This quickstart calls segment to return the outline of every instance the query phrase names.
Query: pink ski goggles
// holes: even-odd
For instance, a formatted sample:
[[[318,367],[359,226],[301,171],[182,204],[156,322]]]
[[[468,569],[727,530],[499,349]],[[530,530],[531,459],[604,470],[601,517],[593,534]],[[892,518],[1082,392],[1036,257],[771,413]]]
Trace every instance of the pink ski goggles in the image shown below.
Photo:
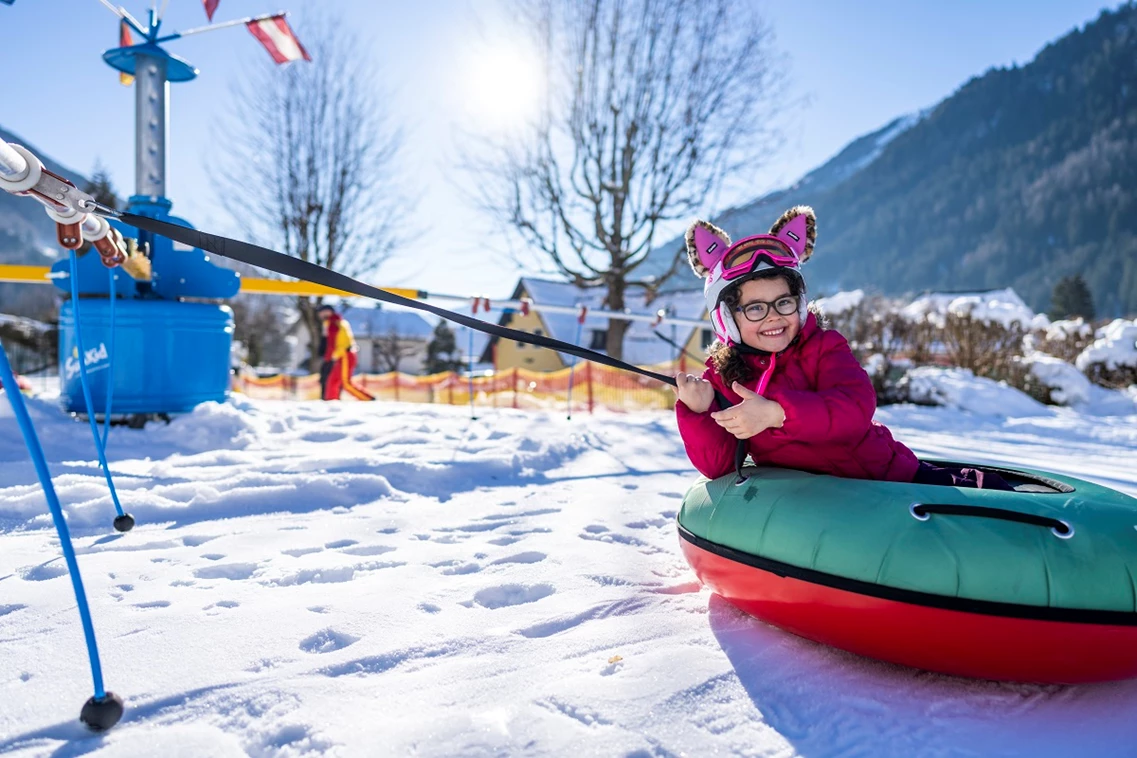
[[[732,245],[723,256],[721,263],[722,269],[721,281],[729,281],[750,273],[755,270],[759,261],[764,258],[771,266],[798,269],[800,265],[799,257],[791,248],[778,238],[770,235],[758,235],[740,240]]]

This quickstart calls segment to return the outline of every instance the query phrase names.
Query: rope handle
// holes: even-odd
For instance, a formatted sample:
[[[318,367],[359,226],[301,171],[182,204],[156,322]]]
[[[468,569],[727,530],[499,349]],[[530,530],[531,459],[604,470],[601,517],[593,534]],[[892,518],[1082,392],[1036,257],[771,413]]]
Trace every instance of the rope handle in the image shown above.
[[[928,521],[933,514],[989,518],[1049,528],[1060,539],[1070,539],[1074,534],[1074,528],[1064,520],[993,507],[940,503],[912,503],[909,507],[910,514],[919,521]]]

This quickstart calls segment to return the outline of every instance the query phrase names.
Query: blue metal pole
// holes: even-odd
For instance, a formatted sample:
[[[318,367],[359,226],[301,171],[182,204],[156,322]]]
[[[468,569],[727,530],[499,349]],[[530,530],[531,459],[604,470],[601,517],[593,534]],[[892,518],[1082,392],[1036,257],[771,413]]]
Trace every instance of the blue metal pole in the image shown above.
[[[108,360],[106,398],[102,444],[104,451],[109,439],[114,383],[115,323],[116,293],[116,268],[108,268],[109,282],[109,312],[110,334],[108,353]],[[78,334],[78,318],[76,314],[76,330]]]
[[[115,528],[121,531],[128,531],[134,526],[134,519],[125,514],[120,504],[101,442],[93,410],[93,403],[85,363],[86,355],[81,335],[80,323],[77,256],[75,250],[70,250],[72,308],[75,325],[75,334],[80,374],[80,380],[88,414],[88,418],[100,464],[102,468],[118,515],[115,520]]]
[[[40,444],[2,344],[0,344],[0,378],[16,418],[46,497],[53,521],[58,534],[80,613],[92,674],[96,700],[102,700],[106,698],[96,640],[87,600],[68,528],[56,493],[54,489],[44,453]]]

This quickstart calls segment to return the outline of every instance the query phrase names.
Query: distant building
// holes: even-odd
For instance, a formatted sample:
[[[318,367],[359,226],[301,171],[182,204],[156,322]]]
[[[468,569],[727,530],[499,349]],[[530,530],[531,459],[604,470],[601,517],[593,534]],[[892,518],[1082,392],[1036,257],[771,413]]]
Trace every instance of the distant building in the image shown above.
[[[422,316],[414,311],[394,308],[377,307],[360,308],[349,306],[339,311],[349,323],[359,347],[358,372],[379,374],[395,370],[409,374],[422,374],[427,354],[427,347],[433,335],[433,325]],[[305,368],[312,349],[308,332],[301,322],[297,322],[289,332],[294,339],[293,365]]]
[[[499,324],[533,334],[544,335],[605,353],[608,319],[587,317],[582,327],[576,315],[542,312],[539,305],[585,306],[590,310],[602,310],[605,293],[602,288],[584,289],[562,281],[523,277],[518,281],[510,300],[531,299],[537,306],[527,314],[511,311],[500,314]],[[637,365],[649,365],[678,359],[680,351],[657,336],[656,331],[678,344],[684,346],[689,364],[697,366],[706,358],[706,348],[715,339],[708,320],[706,328],[664,325],[652,326],[651,322],[633,321],[625,336],[622,360]],[[490,337],[480,358],[483,363],[496,364],[497,369],[524,368],[536,371],[552,371],[571,366],[572,357],[533,345]],[[655,313],[662,309],[673,317],[696,320],[707,318],[702,293],[701,289],[666,293],[657,297],[649,303],[644,295],[633,291],[626,297],[626,308],[633,313]]]

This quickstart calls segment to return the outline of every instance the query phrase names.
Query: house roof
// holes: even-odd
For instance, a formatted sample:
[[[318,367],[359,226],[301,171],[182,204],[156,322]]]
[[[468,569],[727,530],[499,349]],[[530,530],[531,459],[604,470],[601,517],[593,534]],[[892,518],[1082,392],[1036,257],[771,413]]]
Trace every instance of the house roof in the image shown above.
[[[349,321],[354,335],[358,338],[384,337],[393,333],[402,338],[430,340],[433,332],[433,325],[422,316],[413,311],[399,308],[360,308],[348,306],[341,311],[341,315]]]

